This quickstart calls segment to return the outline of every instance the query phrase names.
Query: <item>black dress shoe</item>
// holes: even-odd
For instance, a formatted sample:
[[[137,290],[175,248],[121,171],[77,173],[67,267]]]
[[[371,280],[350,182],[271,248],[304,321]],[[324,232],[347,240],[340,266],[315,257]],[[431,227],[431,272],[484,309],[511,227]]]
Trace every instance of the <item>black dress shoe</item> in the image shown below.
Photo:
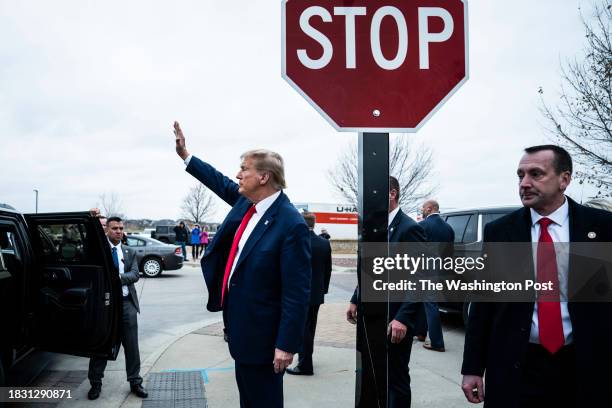
[[[314,374],[312,370],[309,371],[301,369],[299,366],[295,366],[297,367],[285,369],[288,374],[295,375],[302,375],[311,376]]]
[[[147,398],[148,396],[148,394],[141,384],[136,384],[138,385],[131,385],[130,388],[132,393],[141,398]]]
[[[101,384],[93,384],[87,395],[89,400],[94,400],[98,398],[100,394],[101,390]]]

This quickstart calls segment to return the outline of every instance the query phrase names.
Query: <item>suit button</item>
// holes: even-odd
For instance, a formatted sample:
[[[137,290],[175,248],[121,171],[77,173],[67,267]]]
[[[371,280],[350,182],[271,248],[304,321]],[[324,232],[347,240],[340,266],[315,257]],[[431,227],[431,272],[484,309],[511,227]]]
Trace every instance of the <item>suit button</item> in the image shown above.
[[[524,327],[521,327],[520,331],[521,329],[521,332],[525,332],[528,330]]]
[[[234,287],[237,286],[236,283],[232,283],[231,282],[230,287]]]
[[[514,368],[519,369],[521,366],[522,365],[518,362],[514,364]]]

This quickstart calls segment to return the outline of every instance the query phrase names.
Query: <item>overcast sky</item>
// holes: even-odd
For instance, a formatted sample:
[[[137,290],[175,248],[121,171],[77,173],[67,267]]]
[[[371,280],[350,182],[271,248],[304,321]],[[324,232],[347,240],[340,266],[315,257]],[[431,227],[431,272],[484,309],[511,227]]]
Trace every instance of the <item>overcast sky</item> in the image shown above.
[[[338,155],[357,134],[337,132],[281,78],[281,0],[233,1],[0,1],[0,71],[0,200],[26,212],[34,212],[34,189],[40,190],[40,212],[83,210],[95,205],[100,194],[114,192],[121,197],[125,213],[131,218],[179,218],[181,199],[195,182],[174,151],[173,120],[181,121],[190,151],[232,177],[238,168],[240,152],[262,146],[279,152],[285,159],[290,198],[295,202],[343,202],[332,190],[326,174]],[[405,135],[434,149],[435,180],[440,186],[437,197],[444,208],[519,204],[515,171],[523,147],[545,142],[538,90],[541,85],[548,102],[556,102],[560,81],[559,61],[581,55],[584,37],[578,13],[579,0],[501,1],[469,0],[469,79],[418,133]],[[579,201],[591,193],[575,182],[568,193]],[[591,4],[582,2],[587,13]]]

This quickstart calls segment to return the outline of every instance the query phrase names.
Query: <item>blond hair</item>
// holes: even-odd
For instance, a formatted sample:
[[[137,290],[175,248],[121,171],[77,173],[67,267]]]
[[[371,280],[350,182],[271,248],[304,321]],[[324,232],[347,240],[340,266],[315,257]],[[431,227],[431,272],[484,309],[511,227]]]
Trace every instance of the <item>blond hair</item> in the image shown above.
[[[248,158],[253,160],[255,170],[260,173],[265,172],[269,174],[273,189],[280,190],[286,188],[286,185],[284,173],[284,162],[282,158],[278,153],[265,149],[255,149],[246,152],[241,155],[241,160],[244,160]]]

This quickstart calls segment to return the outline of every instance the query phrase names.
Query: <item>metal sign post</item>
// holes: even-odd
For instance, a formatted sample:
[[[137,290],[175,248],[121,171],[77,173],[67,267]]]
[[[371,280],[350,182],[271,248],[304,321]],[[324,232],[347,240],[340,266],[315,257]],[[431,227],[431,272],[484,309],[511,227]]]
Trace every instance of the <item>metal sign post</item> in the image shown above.
[[[388,218],[389,160],[389,133],[359,133],[358,152],[358,249],[360,260],[363,244],[387,241]],[[384,303],[371,303],[360,301],[358,311],[356,365],[357,369],[355,406],[361,408],[386,408],[388,383],[387,378],[387,321],[388,305]],[[357,277],[361,289],[361,271],[362,263],[358,262]]]

